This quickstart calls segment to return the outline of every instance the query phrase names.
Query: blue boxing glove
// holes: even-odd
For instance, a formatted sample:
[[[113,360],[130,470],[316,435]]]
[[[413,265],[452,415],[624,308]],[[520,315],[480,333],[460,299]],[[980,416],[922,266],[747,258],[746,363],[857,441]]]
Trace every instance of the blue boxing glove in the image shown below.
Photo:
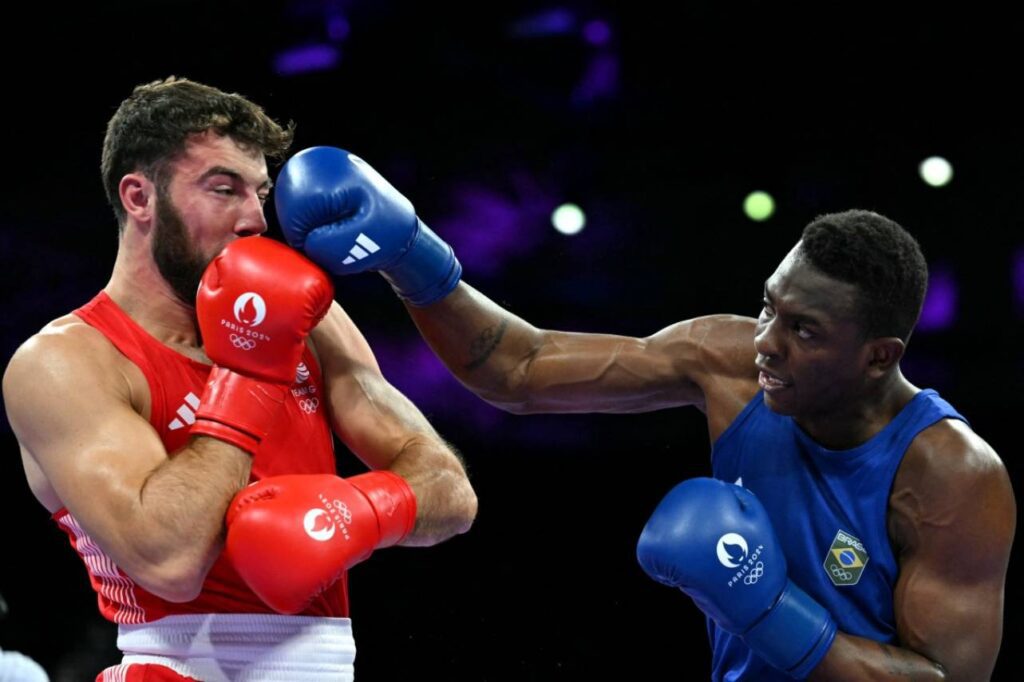
[[[461,277],[461,266],[450,247],[416,217],[412,204],[363,160],[344,150],[331,147],[311,147],[296,154],[282,168],[274,191],[277,215],[287,241],[322,267],[339,276],[372,270],[380,271],[400,296],[414,305],[423,306],[441,299],[453,290]]]
[[[763,505],[748,489],[711,478],[695,478],[680,483],[659,503],[642,532],[636,551],[640,565],[653,579],[686,592],[704,612],[723,629],[742,638],[751,649],[770,664],[797,678],[805,678],[828,652],[838,629],[829,612],[788,579],[786,561]]]

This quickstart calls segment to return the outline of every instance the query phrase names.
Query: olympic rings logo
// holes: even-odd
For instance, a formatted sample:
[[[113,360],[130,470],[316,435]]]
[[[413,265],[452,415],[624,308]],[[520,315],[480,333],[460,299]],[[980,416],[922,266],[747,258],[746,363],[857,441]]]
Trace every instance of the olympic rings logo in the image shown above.
[[[315,397],[314,398],[304,399],[298,401],[299,406],[302,411],[307,414],[313,414],[317,409],[319,405],[319,399]]]
[[[743,579],[744,584],[748,585],[752,585],[757,583],[764,573],[764,566],[763,562],[758,561],[753,568]]]
[[[257,344],[255,340],[242,337],[232,333],[229,338],[233,346],[236,348],[247,351],[253,350]]]
[[[330,504],[341,517],[345,524],[351,525],[352,521],[352,513],[351,511],[345,502],[336,499]]]
[[[848,581],[853,578],[853,574],[850,572],[843,569],[836,565],[831,565],[830,570],[831,574],[838,579],[844,581]]]

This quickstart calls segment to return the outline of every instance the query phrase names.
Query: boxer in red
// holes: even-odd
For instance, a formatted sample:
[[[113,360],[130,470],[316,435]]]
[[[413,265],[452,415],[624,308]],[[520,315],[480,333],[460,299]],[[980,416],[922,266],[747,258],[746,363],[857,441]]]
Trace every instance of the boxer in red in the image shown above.
[[[110,281],[89,303],[48,325],[16,351],[3,378],[5,407],[21,446],[28,484],[83,558],[103,616],[118,624],[123,663],[99,674],[98,680],[351,680],[355,648],[350,625],[345,571],[381,546],[431,545],[470,528],[477,503],[461,462],[415,407],[384,380],[367,342],[333,298],[331,282],[318,268],[290,248],[267,239],[263,205],[271,189],[266,160],[284,155],[292,135],[245,98],[186,80],[174,78],[137,87],[109,122],[101,161],[105,187],[119,224],[119,248]],[[371,470],[346,480],[337,476],[331,429]]]

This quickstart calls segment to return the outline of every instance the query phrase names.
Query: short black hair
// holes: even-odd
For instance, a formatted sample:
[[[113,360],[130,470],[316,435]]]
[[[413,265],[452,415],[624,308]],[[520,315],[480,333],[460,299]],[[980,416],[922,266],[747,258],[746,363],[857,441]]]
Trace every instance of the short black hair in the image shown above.
[[[812,266],[827,276],[855,285],[859,293],[858,307],[867,338],[898,337],[907,343],[919,317],[928,285],[928,267],[917,240],[896,222],[872,211],[855,209],[816,217],[803,231],[800,249]]]
[[[101,171],[108,200],[116,215],[119,225],[123,227],[126,217],[119,195],[119,182],[125,174],[140,171],[161,187],[166,187],[166,170],[169,162],[185,151],[189,136],[211,130],[222,136],[228,136],[245,149],[258,150],[271,159],[283,159],[292,141],[294,125],[282,126],[273,120],[257,105],[242,96],[183,78],[172,77],[137,86],[129,97],[124,100],[108,123],[102,154]]]

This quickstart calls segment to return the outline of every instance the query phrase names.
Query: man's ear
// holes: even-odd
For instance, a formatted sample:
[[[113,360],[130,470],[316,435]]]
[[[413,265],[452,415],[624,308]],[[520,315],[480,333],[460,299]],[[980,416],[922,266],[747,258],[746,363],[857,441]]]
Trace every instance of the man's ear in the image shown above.
[[[899,337],[880,337],[869,341],[867,348],[867,363],[869,375],[873,378],[880,378],[889,372],[893,367],[897,365],[903,356],[906,347],[904,342]]]
[[[155,213],[156,199],[156,188],[154,183],[144,175],[138,172],[126,174],[119,183],[119,197],[127,217],[145,229],[152,223],[152,218]]]

